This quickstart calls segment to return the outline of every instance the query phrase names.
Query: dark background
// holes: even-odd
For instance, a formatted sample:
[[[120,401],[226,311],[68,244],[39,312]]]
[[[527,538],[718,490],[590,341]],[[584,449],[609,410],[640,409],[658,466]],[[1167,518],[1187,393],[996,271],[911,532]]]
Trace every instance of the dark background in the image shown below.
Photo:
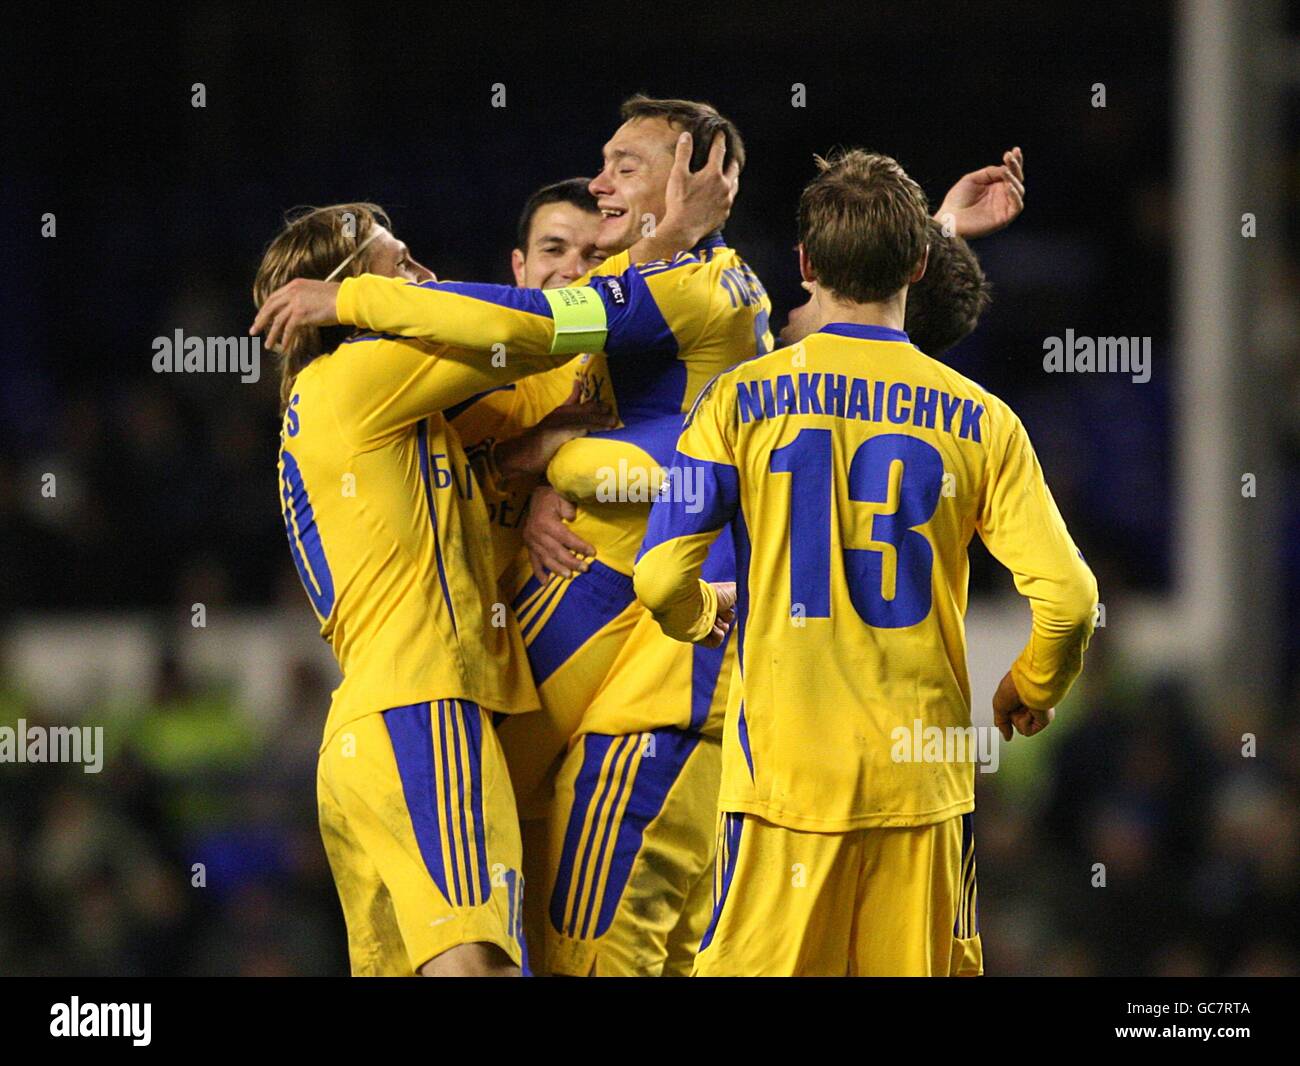
[[[370,199],[390,210],[396,231],[440,277],[506,282],[518,208],[537,185],[595,170],[623,98],[636,91],[709,100],[741,126],[750,157],[728,234],[768,286],[777,326],[801,296],[794,256],[794,206],[816,153],[846,143],[894,154],[937,203],[958,175],[1025,148],[1027,211],[1008,231],[976,244],[996,293],[982,328],[947,358],[1009,402],[1027,424],[1056,497],[1108,598],[1171,589],[1171,397],[1171,144],[1174,8],[1160,3],[1077,8],[993,2],[971,5],[420,7],[416,13],[357,8],[82,9],[25,29],[7,58],[10,120],[3,185],[11,266],[0,294],[8,329],[0,378],[0,621],[14,624],[33,613],[176,611],[179,605],[308,611],[290,564],[275,499],[276,369],[267,356],[260,381],[151,373],[152,339],[160,334],[239,335],[252,319],[251,282],[262,250],[290,206]],[[341,922],[314,829],[313,759],[332,681],[308,662],[286,663],[285,714],[271,733],[187,673],[161,637],[155,679],[111,769],[97,779],[0,766],[0,972],[336,972],[344,967]],[[1179,679],[1132,667],[1097,639],[1075,713],[1088,727],[1058,737],[1023,782],[980,777],[982,917],[990,972],[1295,972],[1297,702],[1288,686],[1272,711],[1284,743],[1243,772],[1226,731]],[[1152,337],[1154,375],[1141,387],[1118,375],[1055,376],[1042,373],[1043,337],[1075,333]],[[219,857],[215,890],[198,897],[174,872],[199,853]],[[1296,124],[1278,173],[1288,185],[1290,247],[1297,235]],[[1,718],[61,716],[9,685]],[[975,592],[1010,586],[976,547]],[[45,470],[60,470],[60,505],[44,506],[34,487]],[[1104,855],[1115,885],[1090,890],[1086,870]],[[1300,565],[1289,546],[1288,601],[1295,604]],[[58,238],[40,237],[40,215],[55,212]],[[1297,383],[1294,347],[1282,363],[1286,388]],[[790,106],[794,82],[806,85],[806,108]],[[206,108],[191,107],[193,83],[206,85]],[[490,106],[494,83],[506,85],[506,108]],[[1107,107],[1090,106],[1095,82],[1105,83]],[[1295,439],[1283,443],[1288,469],[1296,469]]]

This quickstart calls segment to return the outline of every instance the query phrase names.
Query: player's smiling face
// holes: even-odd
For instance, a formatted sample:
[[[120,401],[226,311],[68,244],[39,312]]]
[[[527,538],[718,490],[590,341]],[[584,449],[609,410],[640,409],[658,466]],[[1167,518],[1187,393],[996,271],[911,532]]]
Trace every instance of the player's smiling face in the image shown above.
[[[534,213],[530,225],[527,248],[514,250],[512,261],[516,284],[529,288],[555,288],[569,285],[605,259],[607,255],[596,246],[597,234],[602,216],[562,201],[541,206]]]
[[[676,141],[679,134],[664,118],[655,117],[630,120],[619,128],[603,149],[603,168],[588,187],[596,199],[603,215],[597,235],[597,246],[611,254],[630,248],[641,236],[646,214],[660,221],[665,214],[667,182],[673,165]]]

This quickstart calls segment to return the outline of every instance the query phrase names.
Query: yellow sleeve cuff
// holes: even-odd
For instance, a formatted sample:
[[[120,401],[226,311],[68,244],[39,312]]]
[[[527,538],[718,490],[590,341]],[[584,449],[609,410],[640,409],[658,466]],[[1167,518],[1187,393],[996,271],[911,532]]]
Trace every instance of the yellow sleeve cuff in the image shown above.
[[[686,639],[693,644],[709,636],[712,631],[717,615],[718,599],[716,590],[710,583],[700,579],[699,583],[702,599],[701,613],[686,635]]]
[[[336,298],[336,317],[340,324],[355,325],[355,302],[354,295],[355,289],[354,278],[348,277],[341,282]]]

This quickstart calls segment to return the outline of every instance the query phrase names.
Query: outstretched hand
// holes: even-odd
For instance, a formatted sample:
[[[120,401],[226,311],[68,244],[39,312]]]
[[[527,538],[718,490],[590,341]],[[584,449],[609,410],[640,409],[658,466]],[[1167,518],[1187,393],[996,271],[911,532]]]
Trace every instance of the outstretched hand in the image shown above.
[[[1025,192],[1022,150],[1017,147],[1004,153],[1002,165],[991,165],[967,174],[960,178],[946,194],[943,203],[934,217],[945,227],[945,232],[972,239],[992,234],[1004,228],[1023,212]]]

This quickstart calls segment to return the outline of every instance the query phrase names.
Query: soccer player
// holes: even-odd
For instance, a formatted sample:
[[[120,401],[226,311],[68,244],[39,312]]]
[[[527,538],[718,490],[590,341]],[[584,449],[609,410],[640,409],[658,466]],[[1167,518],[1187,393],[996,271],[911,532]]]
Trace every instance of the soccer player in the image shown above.
[[[497,598],[484,501],[455,432],[441,412],[486,389],[564,363],[582,346],[564,334],[575,312],[586,315],[578,339],[613,349],[628,341],[639,349],[656,337],[605,289],[589,288],[534,308],[529,326],[537,349],[495,366],[482,352],[466,352],[421,341],[289,325],[272,294],[293,280],[365,272],[399,284],[428,282],[433,276],[390,231],[385,214],[372,204],[357,203],[311,210],[291,219],[266,250],[253,290],[259,313],[251,332],[268,331],[268,345],[281,353],[283,421],[279,467],[282,512],[296,568],[343,674],[327,719],[317,776],[321,831],[347,922],[354,974],[512,974],[522,963],[519,821],[491,715],[533,710],[538,704],[517,626]],[[544,448],[532,457],[544,466]]]
[[[700,727],[720,718],[726,649],[677,649],[649,626],[631,593],[630,570],[645,527],[646,505],[627,499],[595,500],[599,471],[625,465],[657,468],[669,459],[683,412],[711,373],[770,346],[767,294],[736,253],[715,240],[666,263],[628,270],[629,253],[612,256],[599,270],[615,273],[633,295],[648,289],[666,327],[663,343],[646,352],[655,362],[622,363],[611,379],[625,428],[564,446],[548,470],[549,479],[581,504],[571,532],[594,542],[596,561],[579,560],[559,578],[528,580],[515,600],[543,703],[544,715],[511,718],[500,729],[526,820],[549,811],[555,885],[549,887],[548,962],[557,973],[663,973],[674,942],[687,966],[708,909],[706,873],[712,856],[711,813],[721,761],[716,740],[710,743]],[[744,149],[733,129],[708,105],[634,98],[624,108],[625,123],[606,146],[606,167],[592,184],[605,214],[600,241],[610,249],[633,241],[645,216],[658,217],[684,150],[723,130],[727,151],[737,164]],[[1005,166],[965,176],[948,195],[956,217],[971,233],[992,231],[1018,213],[1018,175]],[[438,330],[438,317],[455,313],[407,291],[400,307],[395,289],[364,308],[354,296],[339,301],[339,310],[376,327],[410,333]],[[623,647],[638,625],[671,663],[666,675],[637,668],[652,657]],[[471,311],[448,340],[485,344],[484,326]],[[601,685],[616,657],[629,664],[617,676],[632,679],[628,696]],[[723,542],[710,565],[718,577],[732,574],[729,544]],[[585,724],[566,756],[563,748],[581,718]]]
[[[605,429],[616,425],[604,354],[583,353],[560,366],[473,397],[446,412],[484,483],[498,568],[513,577],[515,560],[524,551],[521,533],[531,493],[538,479],[502,479],[496,476],[498,461],[518,449],[546,446],[546,420],[578,403],[599,404],[610,413]],[[594,243],[601,216],[584,178],[572,178],[541,187],[527,199],[519,220],[511,264],[517,287],[548,289],[573,285],[606,258]],[[503,588],[506,602],[515,590]]]
[[[545,424],[558,404],[584,399],[612,412],[613,397],[604,353],[579,354],[569,363],[474,398],[448,412],[476,469],[486,465],[484,484],[492,486],[486,493],[496,555],[504,571],[500,594],[504,603],[514,598],[520,572],[527,573],[528,555],[520,534],[536,479],[505,481],[492,473],[498,457],[528,438],[528,426]],[[516,283],[520,288],[555,288],[574,284],[607,257],[595,244],[602,216],[584,178],[574,178],[543,187],[528,198],[520,217],[511,263]],[[525,885],[523,923],[533,972],[547,973],[543,926],[546,898],[544,887],[550,882],[547,820],[526,809],[521,820],[522,868]],[[567,743],[573,726],[547,712],[503,720],[499,731],[505,733],[507,763],[517,793],[527,789],[543,759],[554,759]],[[581,673],[572,670],[551,676],[543,686],[542,708],[571,706],[583,699]],[[581,548],[575,537],[567,542]]]
[[[655,502],[635,575],[635,589],[669,635],[681,641],[716,641],[734,615],[739,658],[725,719],[715,910],[694,966],[698,975],[936,975],[980,973],[983,960],[974,916],[973,763],[896,760],[896,729],[969,729],[970,701],[963,630],[970,536],[977,532],[1031,603],[1031,639],[994,696],[994,719],[1005,738],[1041,732],[1081,669],[1097,597],[1096,583],[1065,528],[1020,421],[1001,400],[913,347],[903,329],[908,288],[925,272],[928,229],[924,196],[893,159],[856,150],[833,155],[803,192],[799,210],[800,270],[813,289],[814,331],[794,346],[749,361],[713,380],[685,421],[671,478],[690,476],[701,486],[702,506],[693,512],[670,495]],[[718,532],[729,525],[739,564],[734,590],[700,580],[701,564]]]
[[[626,643],[645,614],[632,595],[631,570],[648,515],[649,491],[638,496],[619,486],[597,498],[601,475],[624,469],[657,469],[670,458],[682,415],[709,376],[772,345],[767,296],[754,273],[718,233],[686,253],[641,272],[672,333],[674,347],[659,374],[635,376],[611,366],[613,393],[623,424],[619,431],[595,434],[586,449],[560,449],[547,474],[562,494],[543,490],[532,501],[545,512],[572,504],[567,525],[530,521],[525,533],[531,564],[515,599],[543,703],[543,715],[508,725],[501,737],[521,792],[521,815],[542,827],[524,832],[547,842],[546,879],[528,900],[527,919],[537,903],[544,909],[544,957],[550,972],[571,975],[659,975],[699,866],[708,869],[712,829],[697,838],[686,809],[712,810],[716,796],[715,753],[697,730],[671,728],[693,705],[709,707],[725,653],[724,648],[674,654],[671,676],[637,674],[634,695],[662,701],[654,714],[590,719],[606,674],[630,653]],[[604,215],[597,242],[612,255],[598,272],[616,268],[647,218],[660,216],[671,176],[672,152],[682,131],[698,144],[722,136],[727,159],[743,166],[744,144],[736,128],[708,104],[635,97],[622,106],[623,123],[603,148],[604,165],[590,187]],[[555,577],[544,574],[548,534],[561,548],[577,539],[584,557]],[[710,564],[721,576],[733,570],[725,544]]]
[[[656,333],[655,339],[624,357],[607,346],[611,398],[625,426],[601,440],[595,453],[571,455],[568,462],[583,472],[608,462],[612,454],[631,454],[644,466],[669,459],[682,413],[708,378],[738,359],[771,346],[766,293],[738,254],[713,233],[729,212],[729,197],[709,234],[698,232],[683,244],[688,208],[714,201],[725,183],[733,197],[744,149],[733,127],[707,105],[689,105],[693,125],[671,122],[661,110],[678,102],[630,102],[646,113],[631,114],[606,148],[607,170],[617,174],[617,186],[592,182],[604,213],[596,244],[612,253],[589,282],[619,303],[620,320]],[[582,713],[640,610],[632,593],[631,568],[649,510],[646,502],[590,509],[593,533],[575,523],[574,533],[596,541],[597,558],[584,560],[564,577],[539,583],[524,564],[514,599],[547,719],[531,715],[501,723],[500,735],[509,752],[523,817],[548,815],[553,772]],[[547,306],[560,307],[582,288],[543,291],[450,283],[402,284],[379,278],[353,277],[338,286],[298,284],[271,298],[263,320],[274,340],[303,324],[323,325],[341,321],[390,332],[479,347],[503,346],[507,357],[544,350],[551,334],[538,331],[532,317]],[[582,338],[580,307],[565,320],[575,344]],[[642,262],[642,249],[654,240],[666,253],[660,261]],[[589,973],[589,961],[560,972]],[[619,885],[609,882],[609,902],[617,902]],[[635,786],[635,777],[624,763],[624,780]],[[553,463],[550,477],[563,483]]]
[[[691,773],[682,773],[672,803],[647,830],[619,906],[641,932],[639,941],[661,951],[663,976],[689,975],[713,908],[714,821],[721,770],[720,744],[727,693],[734,665],[734,644],[727,642],[719,678],[708,704],[696,704],[697,721],[679,724],[701,736]],[[607,734],[627,722],[664,722],[672,712],[663,695],[675,686],[699,692],[701,685],[684,671],[709,650],[706,645],[687,646],[666,636],[653,616],[643,609],[579,726],[581,733]],[[946,236],[940,222],[930,219],[931,255],[925,276],[909,292],[906,323],[916,347],[938,357],[973,331],[989,302],[989,285],[974,253],[960,236]],[[783,344],[794,344],[818,326],[816,297],[793,311],[780,337]],[[639,921],[641,914],[670,914],[674,920],[662,941]],[[674,893],[670,877],[692,871],[697,879],[685,893]],[[710,577],[732,579],[735,574],[710,570]],[[650,733],[649,745],[674,732]]]
[[[710,913],[714,815],[721,768],[720,731],[734,648],[675,645],[637,603],[625,604],[621,588],[607,593],[607,609],[620,612],[598,629],[584,612],[550,627],[583,685],[570,703],[551,701],[541,679],[544,714],[506,722],[502,738],[513,770],[516,764],[510,734],[535,734],[545,725],[557,736],[575,733],[559,769],[542,777],[536,803],[520,800],[525,818],[549,801],[549,873],[545,957],[552,972],[574,975],[675,975],[689,973]],[[627,470],[628,488],[652,484],[681,430],[678,408],[665,418],[649,410],[631,410],[623,385],[615,380],[618,400],[633,448],[610,448],[618,433],[594,433],[562,447],[548,469],[549,480],[578,508],[569,530],[552,521],[555,493],[536,492],[525,534],[535,564],[552,538],[550,558],[560,555],[559,574],[569,573],[562,537],[580,534],[595,546],[597,560],[625,575],[643,536],[649,492],[608,494],[613,472]],[[604,240],[612,247],[632,238],[628,217],[654,213],[653,191],[643,158],[662,167],[674,132],[685,128],[701,138],[723,118],[705,104],[632,98],[623,107],[624,124],[605,147],[605,166],[591,186],[608,218]],[[758,280],[743,262],[728,265],[715,277],[676,278],[674,300],[717,284],[728,296],[708,303],[715,335],[734,344],[728,364],[770,349],[765,325],[770,306]],[[967,174],[947,194],[940,217],[956,231],[978,235],[1002,227],[1019,213],[1023,194],[1021,153],[1017,149],[1005,154],[1003,164]],[[535,599],[517,598],[534,673],[551,667],[544,654],[551,632],[528,629],[527,614],[552,586],[539,580],[525,586]],[[735,574],[730,542],[723,539],[704,562],[706,578],[729,579]],[[587,640],[570,653],[571,631]],[[734,341],[749,326],[755,340]],[[699,385],[687,390],[685,410]]]

